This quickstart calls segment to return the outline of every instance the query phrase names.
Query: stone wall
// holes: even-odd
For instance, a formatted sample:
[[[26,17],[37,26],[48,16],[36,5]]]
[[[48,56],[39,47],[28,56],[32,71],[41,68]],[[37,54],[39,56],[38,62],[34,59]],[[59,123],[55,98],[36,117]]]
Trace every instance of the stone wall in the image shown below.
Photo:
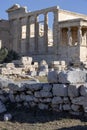
[[[23,83],[16,84],[18,83],[13,83],[3,84],[0,80],[0,101],[6,105],[9,102],[16,105],[22,107],[20,106],[25,106],[29,108],[32,107],[36,107],[40,109],[44,109],[60,111],[67,111],[72,113],[73,114],[79,114],[87,112],[87,83],[81,84],[69,84],[55,83],[57,84],[51,83],[39,83],[35,84]]]
[[[5,47],[9,49],[10,49],[9,38],[11,37],[11,33],[9,37],[9,21],[7,20],[0,20],[0,47]]]

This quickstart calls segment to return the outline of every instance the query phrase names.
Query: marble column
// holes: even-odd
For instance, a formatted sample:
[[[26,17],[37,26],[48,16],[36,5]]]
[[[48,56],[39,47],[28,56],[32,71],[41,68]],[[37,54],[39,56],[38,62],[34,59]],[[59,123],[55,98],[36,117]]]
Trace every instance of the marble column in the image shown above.
[[[44,42],[45,48],[45,52],[48,52],[48,16],[46,12],[44,15]]]
[[[82,33],[81,26],[79,26],[78,29],[78,44],[81,45],[82,43]]]
[[[27,17],[27,18],[26,31],[26,51],[28,55],[29,51],[29,48],[30,46],[29,47],[30,43],[29,45],[30,33],[30,26],[29,21],[29,17]]]
[[[62,44],[62,40],[61,42],[62,38],[62,34],[61,30],[62,30],[59,26],[58,31],[58,45],[61,45]],[[58,49],[58,46],[57,47]]]
[[[57,54],[58,52],[57,48],[58,50],[58,10],[56,10],[52,13],[54,13],[54,17],[53,30],[53,40],[54,50],[54,54]]]
[[[39,31],[38,22],[38,16],[36,14],[35,19],[35,32],[34,30],[35,34],[35,53],[38,53],[38,35]]]
[[[10,51],[12,49],[13,51],[13,33],[12,28],[13,30],[12,26],[13,28],[13,20],[9,20],[9,24],[10,28],[9,33],[9,40],[10,46],[9,44]],[[18,40],[18,44],[19,46],[19,42]]]
[[[21,18],[20,18],[16,20],[18,21],[18,23],[17,27],[18,25],[17,29],[18,27],[18,41],[17,39],[18,47],[18,52],[21,53],[21,45],[22,33]]]
[[[68,45],[70,45],[71,47],[72,43],[72,39],[71,28],[69,26],[67,34],[68,38]]]

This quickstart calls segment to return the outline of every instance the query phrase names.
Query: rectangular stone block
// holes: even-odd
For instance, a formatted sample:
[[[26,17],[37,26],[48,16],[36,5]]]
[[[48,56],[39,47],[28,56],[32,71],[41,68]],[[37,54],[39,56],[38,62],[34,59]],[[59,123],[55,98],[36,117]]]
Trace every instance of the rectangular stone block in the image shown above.
[[[67,96],[68,96],[68,89],[67,85],[63,84],[53,84],[53,90],[52,88],[53,96],[64,96],[62,97]]]

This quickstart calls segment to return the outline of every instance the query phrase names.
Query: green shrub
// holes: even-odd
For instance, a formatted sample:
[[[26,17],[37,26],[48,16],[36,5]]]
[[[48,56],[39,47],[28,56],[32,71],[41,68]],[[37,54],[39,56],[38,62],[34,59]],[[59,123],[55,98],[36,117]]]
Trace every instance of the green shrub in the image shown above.
[[[11,60],[16,60],[20,58],[18,54],[17,52],[16,54],[16,52],[12,50],[8,50],[8,49],[4,47],[0,49],[0,63],[7,63],[13,61]]]
[[[11,50],[9,51],[8,52],[8,53],[4,60],[5,63],[11,62],[13,60],[18,60],[20,58],[18,54],[19,53],[14,52],[16,51]]]
[[[0,51],[0,63],[3,63],[4,59],[6,58],[8,54],[8,50],[5,48],[1,48]]]

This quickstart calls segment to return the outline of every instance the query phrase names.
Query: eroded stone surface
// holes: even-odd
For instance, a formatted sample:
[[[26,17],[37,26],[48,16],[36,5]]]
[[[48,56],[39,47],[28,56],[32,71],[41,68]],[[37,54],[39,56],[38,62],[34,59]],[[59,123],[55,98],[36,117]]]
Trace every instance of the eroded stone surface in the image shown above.
[[[53,89],[52,89],[54,97],[55,96],[68,96],[68,89],[67,85],[63,84],[53,84]]]

